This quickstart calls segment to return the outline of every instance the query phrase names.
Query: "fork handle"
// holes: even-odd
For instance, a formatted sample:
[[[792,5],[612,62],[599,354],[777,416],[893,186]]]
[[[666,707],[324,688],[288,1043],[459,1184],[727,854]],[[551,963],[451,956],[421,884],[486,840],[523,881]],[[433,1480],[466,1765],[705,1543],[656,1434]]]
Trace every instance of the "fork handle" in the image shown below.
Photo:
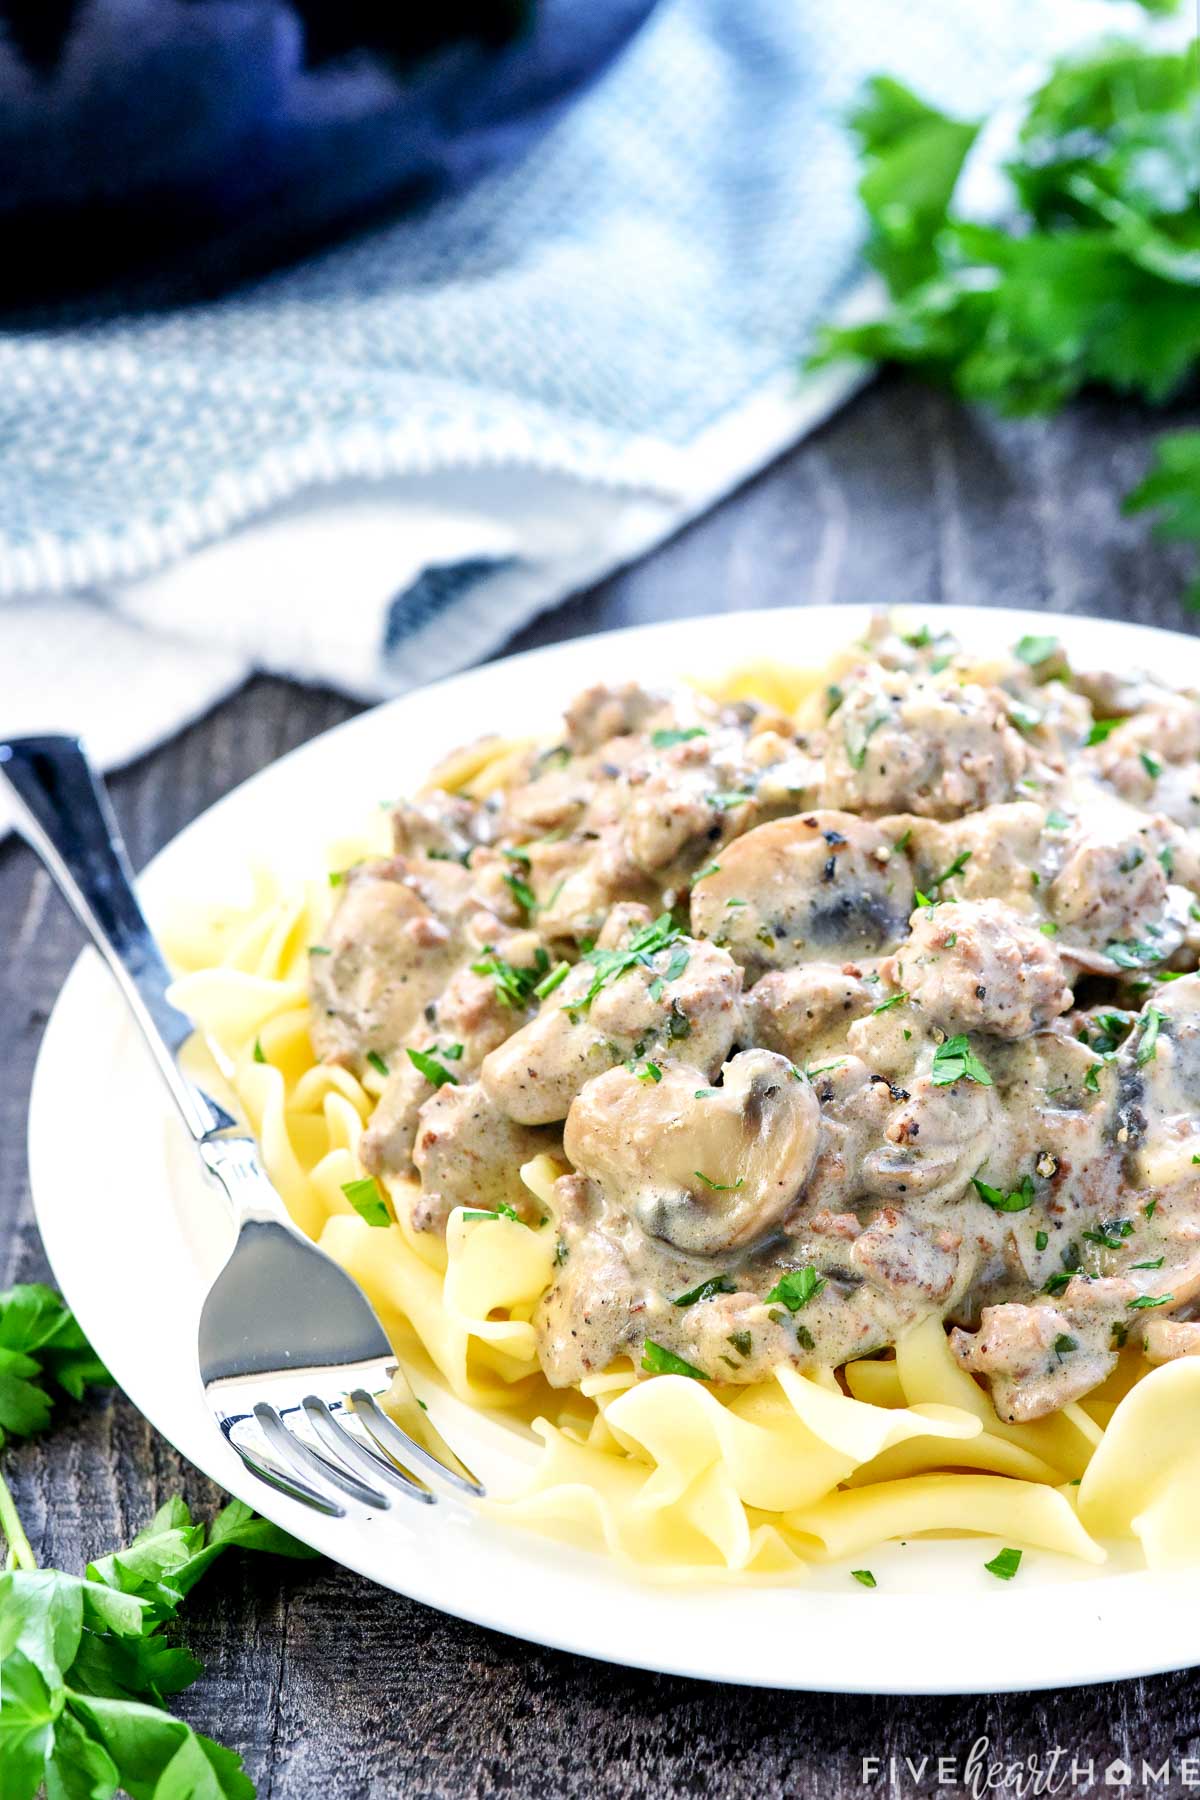
[[[132,872],[107,795],[77,739],[63,734],[0,740],[0,778],[15,801],[16,828],[37,853],[116,978],[191,1135],[198,1143],[237,1122],[191,1082],[179,1066],[177,1054],[196,1029],[191,1020],[166,998],[171,976],[134,892]]]

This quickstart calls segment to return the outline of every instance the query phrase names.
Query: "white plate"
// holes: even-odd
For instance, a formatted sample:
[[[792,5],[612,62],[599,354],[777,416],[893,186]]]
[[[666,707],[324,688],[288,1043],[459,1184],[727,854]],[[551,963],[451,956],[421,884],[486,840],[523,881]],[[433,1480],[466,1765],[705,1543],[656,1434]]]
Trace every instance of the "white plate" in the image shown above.
[[[218,1200],[202,1183],[106,972],[88,951],[68,977],[44,1038],[31,1101],[30,1158],[37,1219],[58,1281],[115,1378],[165,1438],[216,1481],[335,1560],[384,1585],[448,1612],[550,1646],[656,1670],[765,1686],[877,1693],[988,1692],[1082,1683],[1183,1667],[1200,1660],[1200,1576],[1151,1576],[1119,1553],[1101,1573],[1047,1554],[1027,1553],[1017,1581],[1001,1585],[982,1570],[996,1540],[915,1541],[871,1552],[876,1591],[853,1584],[845,1566],[819,1571],[802,1587],[661,1586],[634,1579],[600,1556],[560,1547],[452,1504],[331,1522],[257,1484],[225,1444],[203,1402],[195,1366],[196,1324],[203,1296],[230,1237]],[[817,607],[686,620],[570,642],[472,671],[351,720],[254,777],[186,829],[146,870],[142,887],[151,916],[176,894],[213,891],[263,857],[308,868],[379,799],[413,787],[439,754],[484,731],[552,731],[562,702],[589,681],[635,677],[647,683],[717,671],[755,656],[815,664],[865,628],[866,608]],[[1200,644],[1181,636],[1117,623],[1030,613],[943,607],[929,618],[985,650],[1011,645],[1021,633],[1057,631],[1079,664],[1127,670],[1139,665],[1200,686]],[[532,1454],[514,1435],[426,1389],[439,1422],[487,1476]]]

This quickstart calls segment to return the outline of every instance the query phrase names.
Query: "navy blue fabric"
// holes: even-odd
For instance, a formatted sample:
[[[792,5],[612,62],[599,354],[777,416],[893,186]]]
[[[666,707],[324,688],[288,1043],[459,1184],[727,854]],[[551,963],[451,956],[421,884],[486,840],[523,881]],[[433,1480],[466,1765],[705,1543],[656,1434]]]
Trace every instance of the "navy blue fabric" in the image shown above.
[[[380,208],[462,185],[523,151],[574,94],[600,72],[650,13],[656,0],[526,0],[526,20],[504,37],[462,36],[412,60],[388,52],[387,8],[375,0],[241,0],[0,0],[0,229],[6,246],[0,299],[93,285],[109,272],[189,261],[225,279]],[[504,14],[504,5],[475,2],[455,14]],[[355,16],[375,25],[354,43]],[[405,19],[405,0],[391,0],[394,18]]]

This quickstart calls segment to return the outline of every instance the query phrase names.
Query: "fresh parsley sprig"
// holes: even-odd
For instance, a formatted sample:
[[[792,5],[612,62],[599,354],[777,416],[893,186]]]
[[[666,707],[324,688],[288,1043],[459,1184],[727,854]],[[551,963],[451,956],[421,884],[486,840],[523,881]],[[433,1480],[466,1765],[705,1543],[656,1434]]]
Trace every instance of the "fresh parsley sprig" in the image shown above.
[[[169,1631],[188,1593],[217,1557],[233,1546],[307,1558],[315,1553],[235,1500],[205,1530],[179,1498],[168,1501],[128,1546],[89,1564],[84,1576],[39,1567],[8,1484],[0,1473],[0,1527],[7,1544],[6,1565],[0,1576],[0,1791],[7,1800],[30,1800],[44,1788],[50,1797],[108,1800],[120,1790],[138,1800],[193,1796],[211,1800],[253,1800],[255,1790],[236,1755],[167,1712],[166,1701],[195,1682],[203,1668]],[[0,1294],[0,1435],[28,1436],[47,1425],[56,1387],[78,1399],[86,1386],[111,1382],[64,1301],[48,1287],[30,1283]]]
[[[984,1086],[994,1086],[990,1073],[972,1050],[966,1034],[956,1034],[939,1045],[935,1051],[931,1068],[930,1079],[933,1085],[943,1086],[950,1085],[961,1079],[967,1079]]]
[[[1102,386],[1161,405],[1180,392],[1200,364],[1200,222],[1195,199],[1200,176],[1195,119],[1200,102],[1200,66],[1187,50],[1175,53],[1131,41],[1109,40],[1063,57],[1028,101],[1013,156],[1004,166],[1012,201],[1002,225],[981,225],[956,207],[960,173],[985,121],[956,119],[883,74],[870,81],[851,121],[865,166],[859,190],[868,218],[867,256],[886,281],[891,304],[872,321],[824,331],[813,362],[847,358],[903,364],[970,399],[1014,415],[1054,411],[1087,386]],[[1189,429],[1160,438],[1153,469],[1127,499],[1127,511],[1156,510],[1166,535],[1200,541],[1200,432]],[[1200,605],[1200,582],[1190,596]]]

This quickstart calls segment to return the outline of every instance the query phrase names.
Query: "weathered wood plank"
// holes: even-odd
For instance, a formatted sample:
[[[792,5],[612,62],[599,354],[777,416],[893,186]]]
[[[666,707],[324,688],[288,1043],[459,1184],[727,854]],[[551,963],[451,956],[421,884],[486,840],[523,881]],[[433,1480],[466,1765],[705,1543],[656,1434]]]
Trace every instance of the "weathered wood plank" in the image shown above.
[[[934,1793],[936,1776],[887,1778],[886,1758],[965,1756],[981,1734],[1006,1761],[1049,1753],[1056,1743],[1103,1771],[1113,1756],[1153,1763],[1200,1754],[1200,1684],[1188,1674],[1052,1696],[897,1701],[719,1688],[587,1663],[449,1620],[332,1567],[246,1561],[222,1564],[191,1601],[189,1635],[208,1672],[184,1704],[195,1725],[242,1750],[262,1795],[287,1800],[389,1796],[609,1795],[660,1799],[711,1792],[725,1797]],[[893,380],[868,391],[827,428],[656,554],[528,628],[516,647],[653,618],[810,600],[1041,605],[1191,628],[1179,601],[1185,552],[1147,543],[1145,523],[1120,519],[1116,496],[1140,474],[1156,423],[1135,408],[1086,403],[1052,425],[985,421],[912,384]],[[171,1491],[209,1509],[218,1495],[119,1397],[64,1411],[56,1431],[10,1456],[23,1515],[42,1559],[72,1568],[129,1535]],[[24,1146],[25,1105],[41,1028],[81,939],[26,851],[0,845],[1,1003],[6,1058],[0,1072],[0,1282],[46,1274],[29,1207]],[[326,691],[259,679],[190,730],[113,781],[117,807],[138,864],[237,781],[357,709]],[[972,1628],[968,1617],[937,1624],[958,1636],[969,1660]],[[864,1787],[861,1758],[884,1758],[885,1777]],[[805,1630],[803,1596],[797,1595],[797,1634]]]

